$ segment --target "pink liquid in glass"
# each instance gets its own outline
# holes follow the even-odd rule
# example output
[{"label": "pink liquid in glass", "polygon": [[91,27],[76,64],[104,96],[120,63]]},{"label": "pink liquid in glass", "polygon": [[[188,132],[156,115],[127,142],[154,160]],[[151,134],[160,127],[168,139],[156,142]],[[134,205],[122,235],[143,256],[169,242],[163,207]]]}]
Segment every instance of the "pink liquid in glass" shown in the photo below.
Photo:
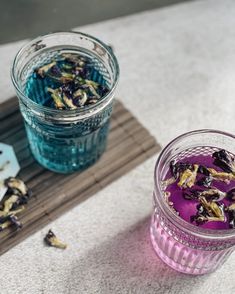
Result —
[{"label": "pink liquid in glass", "polygon": [[[171,155],[176,161],[202,165],[207,167],[216,169],[218,171],[222,171],[219,167],[214,165],[212,156],[213,152],[220,150],[214,147],[197,147],[183,150],[182,153],[175,154],[166,149],[172,148],[174,141],[167,146],[160,156],[155,169],[154,211],[151,222],[150,233],[151,239],[154,249],[159,257],[168,265],[174,269],[181,272],[194,275],[209,273],[213,271],[223,264],[234,250],[235,238],[235,231],[229,227],[228,215],[225,212],[225,221],[218,221],[208,222],[198,225],[194,222],[192,223],[190,217],[197,214],[198,200],[188,200],[183,197],[182,190],[177,184],[178,181],[168,186],[165,191],[172,193],[169,199],[173,204],[174,209],[179,212],[179,217],[171,211],[169,216],[169,207],[164,198],[161,186],[161,182],[172,177],[169,168],[169,162],[172,160]],[[233,180],[228,184],[224,182],[213,180],[212,186],[224,192],[228,191],[235,187],[235,181]],[[191,138],[186,137],[197,135],[196,131],[191,133],[186,134],[184,139],[182,135],[182,140],[188,140],[187,144],[190,146],[191,142]],[[233,202],[225,198],[218,202],[228,206]],[[204,135],[209,137],[215,134]],[[199,173],[196,180],[200,179]],[[202,133],[207,133],[203,129]],[[198,188],[196,184],[194,188]],[[178,142],[179,147],[181,142]],[[205,188],[199,187],[203,190]]]},{"label": "pink liquid in glass", "polygon": [[[234,249],[231,247],[219,250],[208,249],[204,250],[195,248],[182,244],[182,241],[188,242],[187,237],[185,237],[185,240],[177,241],[175,237],[172,236],[171,230],[168,231],[163,227],[167,225],[161,221],[159,214],[155,212],[155,214],[152,219],[150,230],[150,234],[152,243],[155,251],[162,260],[168,265],[174,269],[181,272],[189,274],[196,275],[204,274],[212,272],[217,268],[223,264],[227,259]],[[195,246],[198,244],[195,242]],[[207,247],[210,247],[209,243]]]}]

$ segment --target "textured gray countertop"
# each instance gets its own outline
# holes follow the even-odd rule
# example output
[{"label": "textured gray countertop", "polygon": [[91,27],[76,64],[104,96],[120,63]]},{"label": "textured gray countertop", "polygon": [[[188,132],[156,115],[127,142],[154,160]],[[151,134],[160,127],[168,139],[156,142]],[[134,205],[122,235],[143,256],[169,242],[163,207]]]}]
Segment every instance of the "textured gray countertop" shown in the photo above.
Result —
[{"label": "textured gray countertop", "polygon": [[[167,293],[208,293],[235,293],[234,269],[235,265],[235,254],[233,254],[221,269],[210,275],[193,277],[177,273],[162,263],[152,250],[149,238],[149,224],[152,207],[153,170],[157,155],[95,195],[19,245],[0,257],[0,293],[54,293]],[[121,79],[117,95],[159,141],[163,145],[176,136],[189,130],[201,128],[214,128],[235,133],[235,16],[235,0],[210,0],[192,2],[121,18],[80,28],[79,30],[92,34],[113,45],[121,66]],[[9,75],[10,62],[23,42],[0,46],[1,65],[0,78],[0,102],[14,94]],[[42,238],[49,228],[53,228],[69,245],[68,250],[62,251],[43,246]]]}]

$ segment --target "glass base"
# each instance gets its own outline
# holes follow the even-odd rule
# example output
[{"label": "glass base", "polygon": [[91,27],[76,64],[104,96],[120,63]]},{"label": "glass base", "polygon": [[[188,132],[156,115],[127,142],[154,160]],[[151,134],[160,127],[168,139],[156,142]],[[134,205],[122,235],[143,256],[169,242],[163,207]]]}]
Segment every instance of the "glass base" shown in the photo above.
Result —
[{"label": "glass base", "polygon": [[27,126],[26,127],[29,142],[32,153],[37,162],[47,169],[59,173],[65,173],[63,174],[71,173],[77,171],[81,171],[91,166],[99,159],[106,149],[108,132],[109,128],[109,122],[107,122],[102,126],[89,134],[76,137],[75,135],[68,138],[59,138],[55,136],[53,138],[44,136],[38,131]]},{"label": "glass base", "polygon": [[221,266],[227,259],[232,252],[234,248],[227,248],[223,250],[211,251],[213,250],[202,250],[191,248],[181,243],[171,236],[163,227],[158,219],[155,214],[152,219],[150,230],[150,234],[153,247],[158,256],[169,266],[175,270],[184,273],[194,275],[200,275],[212,272]]},{"label": "glass base", "polygon": [[37,162],[45,168],[53,172],[64,174],[70,174],[74,172],[80,172],[85,170],[95,164],[102,156],[105,150],[105,147],[104,149],[101,153],[93,155],[90,159],[85,162],[84,163],[82,159],[79,164],[75,163],[75,164],[69,166],[61,164],[53,164],[49,161],[48,160],[41,157],[37,157],[33,154],[34,157]]}]

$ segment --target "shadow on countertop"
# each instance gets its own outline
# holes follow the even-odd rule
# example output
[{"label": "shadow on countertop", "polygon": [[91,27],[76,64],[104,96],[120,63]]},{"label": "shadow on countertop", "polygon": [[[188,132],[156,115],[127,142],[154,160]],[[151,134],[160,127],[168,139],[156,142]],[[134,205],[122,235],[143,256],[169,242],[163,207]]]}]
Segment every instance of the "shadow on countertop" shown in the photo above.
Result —
[{"label": "shadow on countertop", "polygon": [[91,251],[84,257],[76,261],[72,266],[71,270],[67,276],[67,280],[64,285],[63,293],[99,293],[106,294],[115,293],[137,293],[146,294],[155,293],[159,294],[164,293],[190,293],[191,289],[195,289],[198,285],[202,286],[209,276],[199,276],[195,277],[179,273],[166,266],[156,255],[152,247],[149,235],[150,216],[147,216],[128,230],[121,233],[114,237],[111,241],[107,242]]}]

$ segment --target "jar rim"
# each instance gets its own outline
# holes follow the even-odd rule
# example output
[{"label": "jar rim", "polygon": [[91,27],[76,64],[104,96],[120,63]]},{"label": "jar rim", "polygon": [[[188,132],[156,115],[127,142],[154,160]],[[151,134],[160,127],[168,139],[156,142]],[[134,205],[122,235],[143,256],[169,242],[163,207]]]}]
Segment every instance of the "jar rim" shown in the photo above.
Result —
[{"label": "jar rim", "polygon": [[[116,57],[110,47],[97,38],[85,33],[73,31],[62,31],[60,32],[56,32],[39,36],[28,42],[18,51],[13,61],[10,72],[12,82],[15,88],[17,93],[19,93],[22,98],[23,102],[28,103],[26,104],[35,109],[37,114],[45,112],[48,114],[57,115],[61,115],[64,117],[69,116],[73,117],[77,115],[84,115],[88,114],[92,115],[100,111],[107,106],[112,99],[119,80],[120,72],[119,65]],[[80,109],[68,110],[54,109],[50,107],[38,104],[29,98],[21,89],[17,81],[15,70],[14,70],[17,63],[23,53],[29,48],[33,45],[38,43],[44,39],[50,37],[56,36],[58,35],[78,35],[92,40],[99,44],[105,51],[109,56],[112,60],[114,64],[114,79],[112,87],[109,92],[102,97],[102,99],[93,105],[90,105],[84,108]]]},{"label": "jar rim", "polygon": [[235,139],[235,136],[229,133],[218,130],[212,129],[200,129],[198,130],[190,131],[180,135],[175,138],[166,145],[159,155],[158,159],[157,159],[154,171],[154,180],[155,192],[154,198],[157,203],[164,212],[169,220],[180,229],[194,236],[206,239],[230,239],[235,237],[235,229],[230,229],[218,230],[202,228],[198,226],[191,224],[179,216],[174,213],[164,199],[163,194],[161,187],[160,169],[159,166],[163,159],[174,144],[179,142],[184,138],[198,134],[211,133],[223,135],[230,138]]}]

